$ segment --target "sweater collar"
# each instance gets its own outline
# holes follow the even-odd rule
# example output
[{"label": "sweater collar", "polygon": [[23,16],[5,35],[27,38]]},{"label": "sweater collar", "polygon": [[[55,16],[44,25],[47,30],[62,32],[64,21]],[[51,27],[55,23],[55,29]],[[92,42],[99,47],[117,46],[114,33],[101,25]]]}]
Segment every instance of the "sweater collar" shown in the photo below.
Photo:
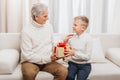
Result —
[{"label": "sweater collar", "polygon": [[75,33],[75,36],[76,38],[80,38],[84,36],[85,35],[84,31],[82,34],[78,35]]},{"label": "sweater collar", "polygon": [[44,26],[46,24],[40,24],[36,22],[32,19],[31,22],[34,27],[39,28]]}]

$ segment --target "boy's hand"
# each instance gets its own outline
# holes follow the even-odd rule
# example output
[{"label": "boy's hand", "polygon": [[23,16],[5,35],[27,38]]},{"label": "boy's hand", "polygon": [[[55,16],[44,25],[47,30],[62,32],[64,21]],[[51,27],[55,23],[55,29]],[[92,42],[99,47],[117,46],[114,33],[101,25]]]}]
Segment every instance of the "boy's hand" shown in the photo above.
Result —
[{"label": "boy's hand", "polygon": [[68,51],[63,52],[66,54],[65,57],[72,56],[75,54],[75,53],[74,49],[71,49]]},{"label": "boy's hand", "polygon": [[64,41],[65,43],[69,42],[67,41],[75,34],[69,34],[65,37]]}]

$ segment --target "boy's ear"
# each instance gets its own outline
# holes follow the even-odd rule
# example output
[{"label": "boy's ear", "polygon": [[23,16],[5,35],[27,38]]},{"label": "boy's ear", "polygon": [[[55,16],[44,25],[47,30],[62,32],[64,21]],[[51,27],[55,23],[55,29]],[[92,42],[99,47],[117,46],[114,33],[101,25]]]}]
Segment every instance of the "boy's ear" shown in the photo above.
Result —
[{"label": "boy's ear", "polygon": [[82,31],[86,30],[86,26],[82,26]]}]

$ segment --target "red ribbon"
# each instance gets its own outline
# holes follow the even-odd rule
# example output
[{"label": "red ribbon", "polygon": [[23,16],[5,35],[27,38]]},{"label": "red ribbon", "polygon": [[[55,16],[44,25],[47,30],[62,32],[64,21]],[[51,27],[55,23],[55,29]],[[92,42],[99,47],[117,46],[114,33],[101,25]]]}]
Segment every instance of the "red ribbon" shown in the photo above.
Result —
[{"label": "red ribbon", "polygon": [[66,43],[62,42],[60,42],[57,44],[58,45],[54,47],[54,53],[56,53],[56,47],[63,47],[66,51]]},{"label": "red ribbon", "polygon": [[62,42],[59,42],[57,45],[57,47],[64,47],[65,50],[66,48],[66,43]]}]

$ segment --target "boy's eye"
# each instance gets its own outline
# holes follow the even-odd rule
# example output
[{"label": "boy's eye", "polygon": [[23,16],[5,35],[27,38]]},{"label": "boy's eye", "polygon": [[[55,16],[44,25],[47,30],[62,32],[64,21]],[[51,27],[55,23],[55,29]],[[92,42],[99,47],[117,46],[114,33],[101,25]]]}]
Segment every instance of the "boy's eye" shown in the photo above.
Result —
[{"label": "boy's eye", "polygon": [[75,23],[74,26],[77,26]]}]

